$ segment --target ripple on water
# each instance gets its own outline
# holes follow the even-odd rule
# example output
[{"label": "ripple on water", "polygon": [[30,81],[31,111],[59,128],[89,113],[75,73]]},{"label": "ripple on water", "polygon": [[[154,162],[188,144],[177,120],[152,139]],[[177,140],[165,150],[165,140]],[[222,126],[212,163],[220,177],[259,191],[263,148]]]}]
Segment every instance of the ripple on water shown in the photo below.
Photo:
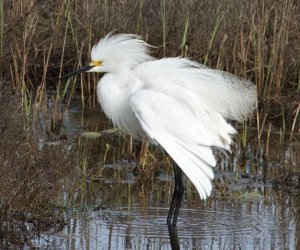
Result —
[{"label": "ripple on water", "polygon": [[[280,248],[295,249],[295,245],[297,233],[295,215],[291,208],[285,204],[268,204],[261,198],[255,201],[247,202],[222,203],[219,199],[213,199],[204,206],[200,203],[192,205],[183,203],[177,227],[178,231],[179,242],[181,249],[261,249]],[[171,249],[168,229],[166,225],[166,219],[169,207],[157,207],[153,206],[147,207],[133,206],[131,207],[120,207],[114,210],[108,209],[97,211],[89,211],[75,215],[71,219],[63,232],[48,237],[48,246],[57,249]]]}]

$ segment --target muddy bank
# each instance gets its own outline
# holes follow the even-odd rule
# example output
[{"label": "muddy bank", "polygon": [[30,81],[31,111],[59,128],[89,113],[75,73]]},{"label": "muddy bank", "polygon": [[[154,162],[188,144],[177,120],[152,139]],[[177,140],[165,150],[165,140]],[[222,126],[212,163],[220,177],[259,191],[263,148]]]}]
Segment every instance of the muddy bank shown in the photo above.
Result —
[{"label": "muddy bank", "polygon": [[54,211],[57,201],[61,198],[62,192],[72,189],[72,180],[75,180],[76,170],[72,151],[63,145],[51,146],[40,146],[39,142],[40,130],[37,124],[32,124],[32,116],[25,117],[22,107],[20,95],[14,92],[9,83],[2,83],[0,85],[0,186],[1,184],[0,195],[1,199],[0,206],[0,247],[13,247],[15,244],[20,245],[27,243],[37,233],[41,231],[57,230],[64,225],[64,221],[58,209]]}]

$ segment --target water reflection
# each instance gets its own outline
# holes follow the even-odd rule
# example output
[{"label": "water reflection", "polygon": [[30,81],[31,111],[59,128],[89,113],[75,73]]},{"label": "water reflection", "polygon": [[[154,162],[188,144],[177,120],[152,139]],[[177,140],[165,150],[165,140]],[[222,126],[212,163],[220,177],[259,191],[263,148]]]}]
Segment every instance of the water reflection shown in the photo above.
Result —
[{"label": "water reflection", "polygon": [[[37,246],[47,246],[52,249],[171,249],[169,232],[166,221],[171,193],[168,196],[170,183],[164,183],[156,181],[152,186],[151,184],[146,188],[139,184],[91,184],[83,198],[80,194],[76,196],[77,201],[82,200],[87,205],[66,214],[67,224],[62,232],[51,235],[45,235],[33,244]],[[216,194],[203,203],[195,196],[185,196],[180,213],[177,228],[179,249],[297,249],[297,236],[299,232],[299,215],[297,208],[299,201],[295,195],[289,195],[285,192],[261,186],[258,190],[258,195],[254,197],[241,196],[223,199]],[[176,229],[172,233],[176,244]],[[127,198],[130,192],[131,199]]]},{"label": "water reflection", "polygon": [[178,226],[169,224],[168,227],[169,234],[170,238],[170,243],[172,250],[179,250],[180,248],[178,237],[177,227]]}]

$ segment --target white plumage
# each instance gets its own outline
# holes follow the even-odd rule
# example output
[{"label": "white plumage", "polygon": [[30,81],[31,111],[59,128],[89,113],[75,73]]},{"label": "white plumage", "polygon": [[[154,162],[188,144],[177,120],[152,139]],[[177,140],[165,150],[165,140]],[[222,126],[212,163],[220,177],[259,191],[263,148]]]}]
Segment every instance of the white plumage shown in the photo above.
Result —
[{"label": "white plumage", "polygon": [[107,116],[112,120],[113,124],[134,137],[146,136],[163,147],[179,166],[196,187],[202,199],[210,195],[212,188],[211,180],[214,176],[212,169],[216,164],[211,147],[218,147],[228,150],[232,141],[230,136],[237,132],[225,119],[242,120],[255,108],[256,98],[256,89],[254,85],[222,71],[210,69],[196,62],[183,58],[165,58],[157,60],[149,55],[150,46],[135,35],[123,34],[113,35],[109,34],[93,47],[91,55],[92,62],[90,71],[106,73],[99,82],[97,88],[97,93],[100,104]]}]

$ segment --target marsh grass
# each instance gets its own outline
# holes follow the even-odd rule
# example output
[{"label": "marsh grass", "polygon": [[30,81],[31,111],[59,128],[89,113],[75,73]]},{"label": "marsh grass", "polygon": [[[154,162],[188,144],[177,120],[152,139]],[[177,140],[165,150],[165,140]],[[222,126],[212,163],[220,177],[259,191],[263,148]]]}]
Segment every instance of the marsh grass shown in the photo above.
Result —
[{"label": "marsh grass", "polygon": [[[0,3],[0,53],[2,56],[3,52],[3,48],[4,32],[4,16],[3,1],[1,0]],[[0,64],[0,80],[2,80],[2,64]]]},{"label": "marsh grass", "polygon": [[204,60],[203,64],[206,65],[207,65],[208,59],[210,55],[213,44],[218,32],[219,32],[222,20],[222,17],[220,16],[218,16],[212,33],[211,38],[209,42],[207,53]]},{"label": "marsh grass", "polygon": [[72,153],[60,144],[52,146],[39,146],[39,140],[41,136],[39,127],[32,124],[24,129],[24,124],[28,124],[29,117],[24,114],[20,103],[21,93],[14,91],[11,84],[0,82],[0,113],[1,117],[0,130],[0,182],[2,185],[0,192],[1,201],[0,206],[0,231],[1,235],[0,248],[7,249],[15,249],[14,244],[21,245],[28,241],[40,231],[57,230],[64,225],[64,221],[60,213],[55,213],[53,209],[62,197],[63,192],[68,192],[72,190],[76,182],[76,169],[71,169],[74,163]]},{"label": "marsh grass", "polygon": [[[1,77],[11,82],[16,91],[20,91],[23,111],[29,122],[34,122],[42,117],[48,135],[55,133],[63,126],[65,116],[75,96],[80,95],[83,111],[97,105],[96,84],[101,75],[89,74],[81,75],[65,81],[57,80],[60,76],[89,62],[91,47],[101,37],[110,31],[139,33],[145,40],[157,48],[152,51],[155,57],[170,56],[182,56],[191,58],[213,68],[222,69],[251,80],[256,84],[258,89],[257,112],[243,124],[241,142],[245,151],[253,133],[252,127],[256,128],[256,142],[259,148],[265,145],[265,133],[278,132],[280,144],[284,144],[287,139],[294,140],[299,134],[299,94],[300,36],[299,32],[300,6],[293,0],[274,1],[270,0],[258,1],[223,0],[203,1],[177,1],[173,0],[137,1],[129,0],[121,1],[68,0],[43,3],[36,0],[17,0],[13,1],[0,1],[0,16],[1,66],[2,72]],[[121,135],[113,137],[114,144],[102,138],[100,144],[101,154],[98,159],[101,164],[117,164],[118,160],[123,159],[139,162],[140,170],[148,176],[159,166],[169,169],[168,161],[165,155],[153,149],[149,151],[145,150],[139,161],[136,156],[137,148],[131,138]],[[78,146],[84,151],[81,170],[85,175],[89,175],[89,150],[81,145],[90,143],[80,139]],[[49,89],[56,89],[55,93],[48,97]],[[105,128],[95,127],[93,131],[110,128],[110,124]],[[269,149],[269,139],[265,149]],[[291,133],[288,138],[285,133]]]},{"label": "marsh grass", "polygon": [[186,19],[185,17],[184,29],[182,37],[181,46],[180,44],[181,53],[181,57],[187,57],[188,49],[188,36],[189,20],[189,15],[187,14]]},{"label": "marsh grass", "polygon": [[[66,81],[58,80],[59,76],[85,64],[89,61],[91,47],[98,39],[112,30],[119,32],[137,32],[148,42],[158,48],[153,51],[153,56],[181,56],[188,57],[214,68],[222,69],[251,80],[256,84],[258,89],[257,112],[243,125],[241,143],[246,150],[252,126],[256,128],[258,148],[264,144],[264,132],[279,131],[279,143],[284,144],[287,138],[293,141],[299,133],[299,89],[300,41],[299,26],[300,6],[293,0],[274,1],[268,0],[242,1],[238,0],[206,1],[178,1],[172,0],[138,1],[128,0],[124,1],[64,0],[63,3],[55,1],[45,3],[35,0],[26,0],[4,1],[0,0],[1,77],[11,82],[15,90],[20,91],[24,115],[33,121],[42,116],[48,134],[59,130],[63,125],[65,115],[75,95],[80,95],[83,109],[97,106],[96,89],[97,80],[102,76],[91,74],[81,75]],[[119,135],[118,149],[107,142],[100,147],[103,152],[101,160],[103,164],[116,163],[117,159],[134,159],[136,150],[130,138]],[[144,157],[140,165],[150,164],[160,162],[160,153],[145,150]],[[49,99],[48,89],[57,90]],[[88,172],[85,163],[83,172]],[[34,106],[35,114],[31,111]],[[285,136],[289,131],[290,137]]]},{"label": "marsh grass", "polygon": [[[73,82],[57,80],[59,76],[87,63],[92,45],[102,36],[113,30],[120,32],[137,32],[150,43],[157,47],[153,56],[183,56],[192,58],[214,68],[222,69],[252,80],[257,86],[260,106],[257,116],[258,137],[264,129],[266,123],[271,122],[280,129],[283,117],[286,121],[285,131],[298,131],[298,104],[292,109],[285,104],[289,101],[297,102],[299,95],[299,67],[300,63],[299,6],[292,0],[276,1],[267,0],[243,1],[233,0],[211,1],[185,1],[181,2],[172,0],[141,1],[126,0],[121,3],[118,1],[64,0],[62,4],[56,1],[43,4],[35,0],[16,0],[12,2],[0,1],[0,41],[2,77],[11,82],[15,88],[22,90],[23,95],[32,96],[32,102],[42,109],[48,88],[57,88],[56,105],[60,105],[66,95],[70,93],[68,103],[72,100],[72,95],[78,91],[80,82],[80,92],[83,106],[95,106],[97,102],[95,88],[98,76],[91,74],[74,78]],[[292,100],[287,100],[280,105],[284,108],[285,116],[273,121],[274,113],[283,114],[281,107],[272,109],[275,98],[288,96],[290,92],[295,94]],[[59,123],[63,115],[57,114]]]},{"label": "marsh grass", "polygon": [[[0,152],[1,162],[9,162],[10,168],[0,167],[1,177],[0,183],[9,183],[1,188],[1,207],[0,220],[18,220],[16,213],[4,214],[5,211],[20,212],[28,216],[27,211],[37,211],[32,217],[26,217],[25,222],[35,218],[43,223],[53,224],[56,218],[52,213],[53,207],[62,202],[59,198],[63,192],[63,187],[78,187],[87,194],[91,183],[97,183],[110,178],[120,183],[126,179],[128,174],[132,174],[139,185],[128,185],[128,190],[121,190],[119,199],[128,199],[128,207],[132,202],[131,192],[139,188],[140,198],[147,207],[146,192],[157,192],[160,199],[171,198],[173,183],[167,183],[166,188],[157,189],[154,181],[158,179],[161,173],[172,176],[172,161],[165,153],[156,147],[148,146],[146,140],[141,147],[131,138],[121,133],[115,133],[95,139],[89,139],[79,136],[75,147],[69,151],[77,153],[69,157],[66,151],[59,147],[38,149],[40,133],[50,138],[54,134],[58,135],[70,106],[76,96],[80,96],[82,110],[82,124],[90,123],[84,115],[97,106],[96,85],[101,75],[91,74],[81,75],[65,81],[58,80],[60,76],[89,62],[91,47],[101,37],[113,30],[119,32],[138,33],[148,42],[157,48],[152,50],[155,57],[172,56],[182,56],[191,58],[210,67],[228,71],[238,76],[252,80],[257,86],[258,91],[257,110],[249,120],[244,122],[240,130],[241,137],[237,137],[232,156],[222,164],[222,178],[215,182],[217,188],[224,197],[228,194],[228,180],[224,174],[226,170],[234,172],[236,181],[247,172],[245,158],[249,152],[257,157],[267,156],[269,162],[285,162],[286,144],[288,139],[293,142],[299,142],[300,111],[300,7],[297,1],[289,0],[278,1],[266,0],[262,1],[230,0],[179,1],[173,0],[136,1],[132,0],[116,1],[77,0],[51,1],[26,0],[0,1],[0,69],[1,79],[11,85],[13,92],[20,93],[14,97],[15,101],[9,106],[2,106],[6,112],[1,113],[0,131],[1,139]],[[100,131],[110,129],[111,123],[102,121],[89,127],[90,131]],[[186,182],[187,196],[198,197],[193,184]],[[253,165],[251,175],[256,176],[255,168],[262,167],[258,159]],[[56,145],[64,145],[65,141],[55,138]],[[293,162],[285,164],[294,166],[296,162],[300,162],[298,158]],[[79,199],[83,205],[86,197],[82,195]],[[12,145],[18,145],[16,155],[10,155],[16,150]],[[0,90],[1,101],[5,100]],[[9,113],[11,107],[18,108]],[[58,218],[60,226],[64,221]],[[16,222],[17,227],[25,226]],[[17,228],[13,227],[8,232],[12,232]],[[49,90],[55,90],[50,96]]]}]

